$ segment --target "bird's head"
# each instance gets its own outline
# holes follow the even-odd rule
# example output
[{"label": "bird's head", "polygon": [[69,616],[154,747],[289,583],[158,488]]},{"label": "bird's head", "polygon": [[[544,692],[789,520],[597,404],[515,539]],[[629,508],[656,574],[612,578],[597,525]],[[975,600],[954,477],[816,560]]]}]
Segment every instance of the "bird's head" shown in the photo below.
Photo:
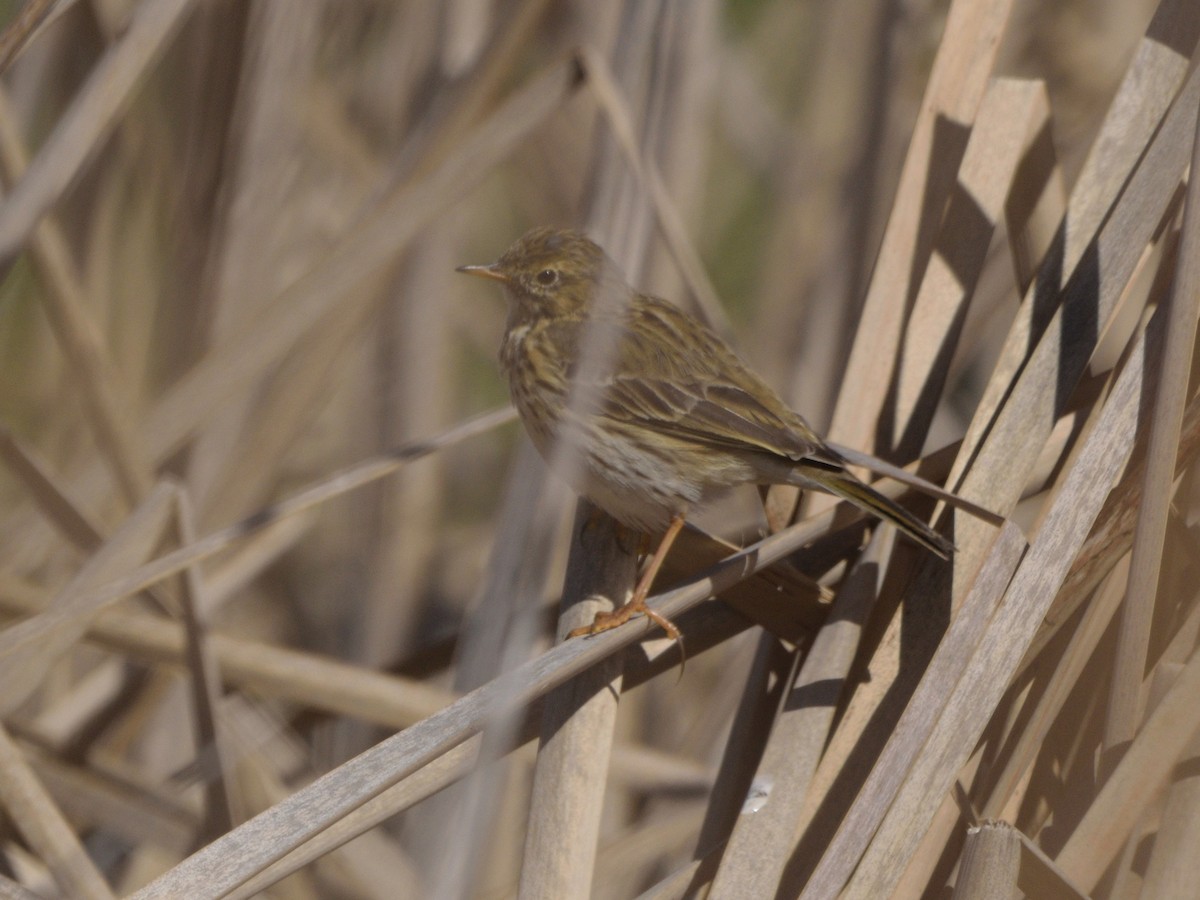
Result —
[{"label": "bird's head", "polygon": [[502,282],[510,301],[512,317],[519,320],[548,317],[583,316],[593,307],[609,274],[615,267],[597,244],[582,234],[571,230],[538,227],[528,232],[515,243],[493,264],[461,266],[456,271]]}]

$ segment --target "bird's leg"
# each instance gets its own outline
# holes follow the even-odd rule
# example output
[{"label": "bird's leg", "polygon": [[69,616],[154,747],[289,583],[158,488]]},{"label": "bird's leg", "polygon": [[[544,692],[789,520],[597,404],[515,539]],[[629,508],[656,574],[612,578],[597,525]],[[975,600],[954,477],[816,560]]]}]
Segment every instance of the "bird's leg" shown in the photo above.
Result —
[{"label": "bird's leg", "polygon": [[684,516],[677,514],[672,519],[662,540],[639,581],[630,600],[612,612],[604,612],[597,614],[591,625],[574,629],[566,637],[570,638],[600,633],[622,625],[638,613],[642,613],[651,621],[658,625],[674,640],[679,641],[681,636],[679,629],[664,616],[648,608],[645,602],[654,580],[664,561],[668,551],[684,525]]}]

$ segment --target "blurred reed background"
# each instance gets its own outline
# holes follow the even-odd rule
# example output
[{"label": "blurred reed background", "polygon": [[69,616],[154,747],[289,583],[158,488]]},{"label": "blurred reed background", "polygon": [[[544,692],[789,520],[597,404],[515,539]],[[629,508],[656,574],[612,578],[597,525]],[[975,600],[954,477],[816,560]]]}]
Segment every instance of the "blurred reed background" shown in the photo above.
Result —
[{"label": "blurred reed background", "polygon": [[[329,0],[31,0],[0,4],[9,31],[0,43],[0,613],[2,891],[3,896],[553,897],[1000,896],[1191,897],[1200,797],[1197,792],[1196,407],[1190,390],[1200,236],[1187,183],[1200,87],[1192,70],[1200,10],[1185,1],[655,0],[616,2]],[[500,293],[452,272],[456,264],[488,262],[535,223],[587,227],[640,285],[706,315],[821,433],[920,471],[1016,523],[1001,529],[956,513],[951,568],[877,534],[806,507],[781,491],[739,496],[697,521],[739,545],[777,532],[750,560],[787,556],[768,573],[722,570],[725,605],[697,577],[734,548],[694,532],[670,560],[688,659],[641,625],[551,650],[572,537],[572,504],[507,418],[396,459],[395,454],[508,402],[494,359],[505,317]],[[567,583],[577,587],[610,572],[606,556],[575,547]]]}]

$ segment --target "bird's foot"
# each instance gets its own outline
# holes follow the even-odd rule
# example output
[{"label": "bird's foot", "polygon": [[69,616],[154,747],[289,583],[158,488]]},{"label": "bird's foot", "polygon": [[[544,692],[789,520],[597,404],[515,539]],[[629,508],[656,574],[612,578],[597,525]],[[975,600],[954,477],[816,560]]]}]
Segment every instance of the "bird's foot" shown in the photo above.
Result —
[{"label": "bird's foot", "polygon": [[677,515],[673,519],[659,547],[637,585],[630,600],[622,606],[610,612],[598,613],[590,625],[577,628],[568,633],[567,639],[598,634],[623,625],[638,613],[644,615],[650,623],[657,624],[680,648],[681,677],[685,659],[681,632],[669,619],[649,608],[646,599],[667,551],[684,525],[683,515]]},{"label": "bird's foot", "polygon": [[647,617],[649,623],[656,624],[663,629],[672,640],[681,641],[681,632],[670,620],[648,607],[644,597],[634,597],[629,602],[610,612],[598,613],[591,624],[574,629],[567,635],[568,639],[581,636],[588,636],[601,633],[623,625],[639,613]]}]

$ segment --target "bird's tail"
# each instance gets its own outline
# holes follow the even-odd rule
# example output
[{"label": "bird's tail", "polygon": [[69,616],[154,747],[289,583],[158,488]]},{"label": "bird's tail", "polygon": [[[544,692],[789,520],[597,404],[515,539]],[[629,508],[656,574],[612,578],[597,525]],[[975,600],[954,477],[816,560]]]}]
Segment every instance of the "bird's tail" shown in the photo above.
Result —
[{"label": "bird's tail", "polygon": [[793,470],[792,483],[802,487],[815,487],[849,502],[870,514],[893,524],[903,533],[943,559],[949,559],[955,549],[953,543],[933,530],[928,524],[906,509],[872,488],[846,470],[814,465],[802,465]]}]

